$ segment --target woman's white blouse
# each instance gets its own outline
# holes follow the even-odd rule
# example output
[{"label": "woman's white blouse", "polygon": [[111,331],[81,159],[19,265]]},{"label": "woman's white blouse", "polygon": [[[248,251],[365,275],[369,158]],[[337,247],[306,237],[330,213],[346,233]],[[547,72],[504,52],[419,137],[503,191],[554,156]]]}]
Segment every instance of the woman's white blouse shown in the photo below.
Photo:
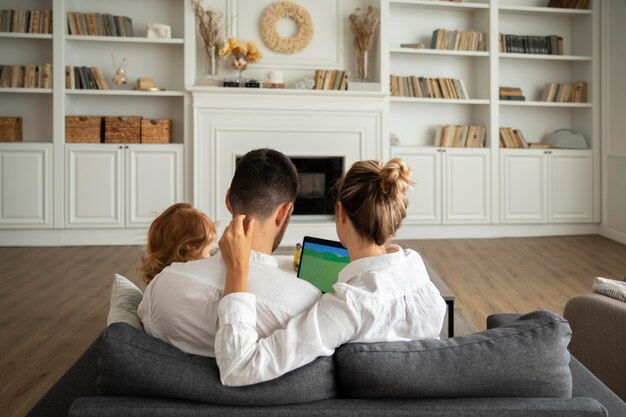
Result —
[{"label": "woman's white blouse", "polygon": [[400,341],[433,338],[438,338],[442,327],[446,308],[445,301],[429,278],[423,261],[418,253],[410,249],[402,250],[398,245],[389,245],[385,255],[362,258],[348,264],[340,273],[338,282],[334,286],[335,294],[325,294],[311,309],[292,318],[285,329],[277,330],[268,337],[259,340],[256,330],[256,296],[246,292],[233,293],[221,299],[218,307],[219,327],[215,342],[215,351],[223,385],[232,386],[248,385],[273,379],[310,362],[320,356],[330,356],[339,345],[349,342],[367,342]]}]

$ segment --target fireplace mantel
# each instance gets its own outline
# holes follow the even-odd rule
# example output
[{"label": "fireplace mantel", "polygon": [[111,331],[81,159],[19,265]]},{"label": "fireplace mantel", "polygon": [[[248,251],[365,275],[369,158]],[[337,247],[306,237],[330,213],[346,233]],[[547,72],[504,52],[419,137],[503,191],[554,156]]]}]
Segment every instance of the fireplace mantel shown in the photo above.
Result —
[{"label": "fireplace mantel", "polygon": [[[220,232],[231,219],[224,203],[224,197],[234,171],[236,158],[253,149],[264,147],[274,148],[292,157],[343,157],[345,170],[359,159],[388,159],[389,139],[384,135],[383,116],[385,98],[381,93],[333,91],[259,89],[194,87],[189,89],[193,93],[194,121],[193,168],[193,187],[194,205],[220,223]],[[334,223],[331,217],[315,218],[294,216],[284,240],[283,245],[294,245],[306,234],[329,238],[336,238]]]}]

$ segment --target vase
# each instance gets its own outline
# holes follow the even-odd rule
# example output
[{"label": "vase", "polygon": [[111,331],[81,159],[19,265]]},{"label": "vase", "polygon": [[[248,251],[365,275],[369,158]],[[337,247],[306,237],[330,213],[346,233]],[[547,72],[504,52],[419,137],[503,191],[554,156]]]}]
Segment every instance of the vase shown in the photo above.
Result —
[{"label": "vase", "polygon": [[366,82],[368,77],[368,51],[364,51],[356,50],[356,59],[357,77],[358,81],[362,82]]},{"label": "vase", "polygon": [[218,75],[218,66],[219,62],[217,49],[215,45],[205,47],[206,56],[205,67],[205,72],[208,77],[212,77]]},{"label": "vase", "polygon": [[112,84],[118,88],[121,88],[127,84],[127,77],[124,69],[121,65],[116,71],[113,77],[112,78]]}]

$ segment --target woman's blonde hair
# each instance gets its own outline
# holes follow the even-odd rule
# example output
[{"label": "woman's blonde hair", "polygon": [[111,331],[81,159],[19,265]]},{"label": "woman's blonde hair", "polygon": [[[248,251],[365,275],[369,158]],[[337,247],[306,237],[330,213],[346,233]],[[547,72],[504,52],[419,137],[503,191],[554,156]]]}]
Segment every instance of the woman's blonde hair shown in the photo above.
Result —
[{"label": "woman's blonde hair", "polygon": [[408,200],[405,194],[406,190],[413,184],[410,180],[411,171],[401,159],[395,158],[386,163],[370,160],[356,162],[342,178],[337,182],[337,199],[342,205],[346,213],[358,233],[365,238],[372,240],[378,245],[383,245],[388,239],[394,235],[407,213]]},{"label": "woman's blonde hair", "polygon": [[185,262],[202,258],[202,251],[212,243],[216,235],[216,228],[206,215],[197,210],[187,203],[178,203],[171,206],[161,213],[152,223],[149,229],[146,247],[146,256],[141,258],[141,265],[139,269],[144,282],[148,283],[167,266],[174,262]]}]

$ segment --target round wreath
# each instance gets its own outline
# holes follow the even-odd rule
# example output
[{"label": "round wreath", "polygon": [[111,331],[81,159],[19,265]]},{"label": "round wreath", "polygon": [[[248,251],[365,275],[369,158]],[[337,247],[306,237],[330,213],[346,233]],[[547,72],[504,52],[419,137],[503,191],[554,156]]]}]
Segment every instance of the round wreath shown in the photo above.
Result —
[{"label": "round wreath", "polygon": [[[295,3],[288,1],[280,1],[270,5],[263,14],[260,24],[260,28],[263,41],[268,48],[273,51],[286,54],[292,54],[304,49],[311,42],[313,35],[313,21],[308,11],[303,7]],[[276,22],[282,18],[288,18],[294,21],[297,26],[297,33],[293,37],[287,38],[280,36],[276,29]]]}]

